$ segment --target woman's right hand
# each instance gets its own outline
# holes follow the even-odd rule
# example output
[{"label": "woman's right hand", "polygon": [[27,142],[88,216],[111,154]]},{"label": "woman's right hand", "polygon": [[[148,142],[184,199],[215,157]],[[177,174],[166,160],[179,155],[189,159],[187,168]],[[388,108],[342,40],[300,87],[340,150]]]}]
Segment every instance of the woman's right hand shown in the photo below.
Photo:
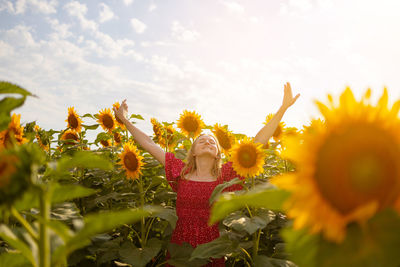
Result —
[{"label": "woman's right hand", "polygon": [[128,112],[128,105],[126,103],[126,98],[122,103],[118,109],[115,109],[115,107],[113,107],[114,113],[117,118],[123,122],[126,120]]}]

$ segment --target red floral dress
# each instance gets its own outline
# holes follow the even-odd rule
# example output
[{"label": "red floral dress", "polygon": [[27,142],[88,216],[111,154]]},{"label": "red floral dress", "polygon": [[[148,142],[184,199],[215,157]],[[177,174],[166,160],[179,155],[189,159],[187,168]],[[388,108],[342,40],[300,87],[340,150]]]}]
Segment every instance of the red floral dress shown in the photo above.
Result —
[{"label": "red floral dress", "polygon": [[[184,162],[176,157],[172,152],[167,152],[165,160],[165,169],[166,177],[173,190],[177,192],[176,211],[178,218],[171,240],[172,243],[180,244],[185,241],[195,247],[200,244],[209,242],[219,237],[219,232],[217,223],[209,227],[207,223],[210,213],[209,199],[214,189],[217,185],[230,180],[236,177],[242,178],[232,169],[232,162],[228,162],[222,165],[221,172],[221,176],[216,181],[208,182],[195,181],[180,179],[180,174],[184,166]],[[205,266],[225,266],[224,259],[215,259]],[[233,185],[226,189],[226,191],[241,190],[241,185]]]}]

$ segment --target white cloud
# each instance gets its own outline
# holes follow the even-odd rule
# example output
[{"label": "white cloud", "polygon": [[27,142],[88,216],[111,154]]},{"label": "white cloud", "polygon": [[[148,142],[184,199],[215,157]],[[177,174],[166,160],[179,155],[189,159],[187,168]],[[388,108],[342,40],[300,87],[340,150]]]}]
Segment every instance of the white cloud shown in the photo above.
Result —
[{"label": "white cloud", "polygon": [[49,14],[56,13],[56,11],[57,1],[53,0],[48,1],[40,0],[17,0],[14,5],[11,1],[3,1],[0,5],[0,11],[5,10],[6,10],[10,13],[15,14],[23,14],[28,10],[32,10],[39,13]]},{"label": "white cloud", "polygon": [[141,21],[135,18],[132,18],[131,21],[131,25],[136,32],[140,34],[141,34],[145,31],[147,27],[146,24],[145,24]]},{"label": "white cloud", "polygon": [[133,0],[123,0],[124,4],[127,6],[131,5],[133,2]]},{"label": "white cloud", "polygon": [[69,15],[75,17],[79,20],[81,27],[85,30],[97,31],[98,26],[97,23],[91,20],[86,19],[85,14],[86,16],[87,10],[87,6],[76,1],[72,1],[64,5],[64,9],[66,9]]},{"label": "white cloud", "polygon": [[31,28],[24,25],[18,25],[13,28],[5,32],[5,39],[6,41],[14,46],[20,47],[31,48],[36,47],[37,45],[30,31],[32,29]]},{"label": "white cloud", "polygon": [[56,11],[57,1],[55,0],[46,1],[36,0],[30,0],[29,2],[37,11],[41,13],[48,14],[56,13]]},{"label": "white cloud", "polygon": [[149,7],[149,11],[151,12],[155,10],[157,7],[158,6],[153,3],[151,3]]},{"label": "white cloud", "polygon": [[172,24],[172,36],[176,39],[180,41],[189,42],[193,42],[197,40],[200,36],[201,35],[197,32],[196,31],[187,29],[181,25],[181,23],[177,21],[174,21]]},{"label": "white cloud", "polygon": [[110,8],[110,7],[103,3],[100,3],[100,12],[99,19],[100,23],[103,23],[110,20],[114,18],[115,16],[113,12]]},{"label": "white cloud", "polygon": [[47,20],[54,31],[55,32],[51,35],[55,38],[57,38],[64,39],[70,37],[73,35],[72,32],[69,31],[70,25],[60,23],[57,19],[55,19],[47,18]]},{"label": "white cloud", "polygon": [[[306,12],[312,9],[313,7],[313,3],[309,0],[290,0],[286,3],[282,3],[281,5],[280,12],[281,15],[290,15],[292,16],[301,15]],[[322,6],[324,6],[328,5],[328,1],[321,1],[318,3]]]},{"label": "white cloud", "polygon": [[14,50],[13,46],[9,45],[9,44],[4,42],[0,40],[0,58],[9,57],[13,55],[14,51]]},{"label": "white cloud", "polygon": [[223,5],[226,7],[229,12],[233,14],[240,15],[244,14],[244,10],[243,6],[236,2],[232,1],[222,1]]}]

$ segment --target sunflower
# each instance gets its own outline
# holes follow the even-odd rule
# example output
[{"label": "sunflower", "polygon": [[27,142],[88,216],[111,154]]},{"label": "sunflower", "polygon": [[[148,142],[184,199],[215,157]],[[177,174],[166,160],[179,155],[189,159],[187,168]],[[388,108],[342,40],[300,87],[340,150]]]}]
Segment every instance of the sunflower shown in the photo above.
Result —
[{"label": "sunflower", "polygon": [[370,102],[371,90],[367,91],[361,101],[356,100],[350,88],[346,88],[340,97],[339,103],[335,104],[332,97],[328,96],[329,105],[316,102],[325,119],[325,123],[316,120],[311,123],[312,127],[308,128],[300,136],[289,138],[283,156],[290,160],[296,165],[297,172],[274,178],[273,183],[292,192],[292,196],[285,205],[289,217],[294,218],[294,228],[307,228],[313,233],[322,233],[326,239],[339,243],[346,237],[346,225],[353,222],[364,222],[374,215],[377,211],[387,208],[392,208],[400,213],[400,120],[397,115],[400,108],[400,99],[390,109],[388,106],[388,96],[386,88],[377,105],[373,106]]},{"label": "sunflower", "polygon": [[177,123],[178,128],[180,128],[185,135],[189,137],[193,137],[194,138],[200,135],[201,131],[205,126],[204,122],[202,121],[201,116],[196,113],[195,111],[191,112],[186,110],[184,110],[183,115],[182,113]]},{"label": "sunflower", "polygon": [[163,138],[164,144],[163,143],[165,149],[168,145],[169,151],[171,151],[175,148],[176,144],[176,143],[174,138],[176,130],[174,129],[172,125],[169,125],[165,127],[164,136],[164,140]]},{"label": "sunflower", "polygon": [[69,129],[62,134],[61,139],[62,140],[74,140],[76,142],[66,142],[65,144],[69,145],[73,145],[77,142],[79,141],[78,133],[76,131]]},{"label": "sunflower", "polygon": [[106,139],[108,140],[100,140],[100,144],[104,147],[110,147],[111,146],[111,142],[110,139]]},{"label": "sunflower", "polygon": [[[277,127],[272,136],[276,142],[277,141],[281,139],[285,126],[284,122],[279,122],[279,123]],[[268,124],[268,122],[272,119],[274,115],[272,114],[268,114],[264,123],[264,124]]]},{"label": "sunflower", "polygon": [[41,136],[43,131],[42,130],[38,125],[35,125],[34,128],[35,136],[40,147],[44,150],[48,152],[49,150],[49,145],[47,140],[43,141],[43,138]]},{"label": "sunflower", "polygon": [[139,153],[137,149],[133,144],[134,143],[126,143],[123,147],[123,151],[120,155],[121,162],[120,163],[122,166],[126,171],[126,175],[128,179],[134,179],[138,178],[141,173],[141,168],[143,165],[143,161],[142,163],[143,158]]},{"label": "sunflower", "polygon": [[113,132],[113,136],[114,140],[117,145],[121,144],[122,140],[122,137],[120,133],[118,132]]},{"label": "sunflower", "polygon": [[82,121],[75,111],[74,108],[75,107],[69,107],[68,110],[68,116],[66,122],[68,123],[67,127],[71,129],[76,131],[77,132],[81,132],[81,127]]},{"label": "sunflower", "polygon": [[155,142],[160,144],[161,141],[162,143],[163,135],[163,131],[164,133],[163,127],[155,118],[151,118],[151,124],[153,125],[154,139]]},{"label": "sunflower", "polygon": [[235,144],[231,149],[231,156],[232,166],[235,171],[240,175],[244,177],[251,177],[256,176],[263,172],[263,168],[265,156],[264,150],[263,152],[262,148],[262,144],[258,143],[254,143],[252,139],[246,138],[242,139],[240,143]]},{"label": "sunflower", "polygon": [[[115,115],[115,119],[119,127],[123,130],[127,129],[126,128],[125,124],[116,116]],[[120,104],[119,102],[115,102],[113,105],[113,106],[115,109],[119,109],[120,108]]]},{"label": "sunflower", "polygon": [[11,122],[9,124],[7,129],[0,132],[0,148],[5,148],[10,147],[11,144],[13,139],[14,139],[17,144],[22,144],[27,142],[27,140],[24,136],[23,132],[25,127],[21,127],[20,123],[20,119],[21,115],[19,114],[13,114],[11,118]]},{"label": "sunflower", "polygon": [[114,117],[112,114],[110,109],[108,108],[100,111],[99,115],[98,113],[99,119],[96,121],[99,122],[102,128],[106,131],[111,132],[114,128],[115,130],[116,125]]},{"label": "sunflower", "polygon": [[213,130],[211,130],[218,140],[219,144],[224,151],[226,155],[228,152],[232,147],[235,142],[235,138],[234,137],[230,131],[228,131],[227,127],[220,126],[219,124],[215,124]]}]

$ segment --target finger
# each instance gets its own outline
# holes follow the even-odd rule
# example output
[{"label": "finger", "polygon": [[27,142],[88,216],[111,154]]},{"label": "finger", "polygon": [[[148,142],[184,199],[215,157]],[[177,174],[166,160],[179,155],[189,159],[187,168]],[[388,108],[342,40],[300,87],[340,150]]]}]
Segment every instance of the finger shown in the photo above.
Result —
[{"label": "finger", "polygon": [[297,94],[294,99],[295,102],[300,96],[300,94]]}]

